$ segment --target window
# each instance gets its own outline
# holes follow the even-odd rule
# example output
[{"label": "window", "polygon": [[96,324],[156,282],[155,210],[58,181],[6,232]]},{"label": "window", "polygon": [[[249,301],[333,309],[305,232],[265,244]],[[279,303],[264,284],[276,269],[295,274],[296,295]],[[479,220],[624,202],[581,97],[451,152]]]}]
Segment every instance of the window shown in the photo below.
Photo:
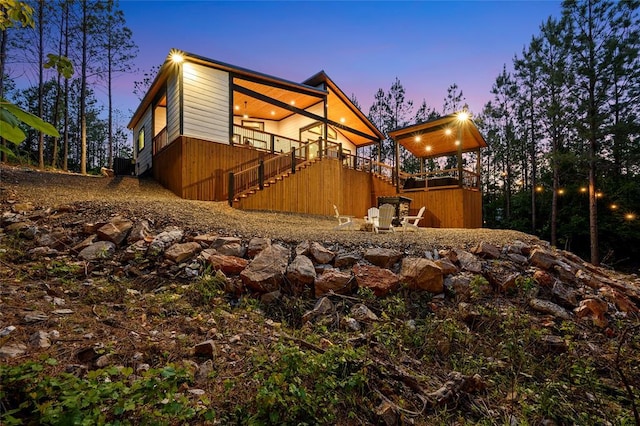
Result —
[{"label": "window", "polygon": [[144,127],[142,127],[138,135],[138,152],[140,152],[144,149],[145,143],[145,134]]}]

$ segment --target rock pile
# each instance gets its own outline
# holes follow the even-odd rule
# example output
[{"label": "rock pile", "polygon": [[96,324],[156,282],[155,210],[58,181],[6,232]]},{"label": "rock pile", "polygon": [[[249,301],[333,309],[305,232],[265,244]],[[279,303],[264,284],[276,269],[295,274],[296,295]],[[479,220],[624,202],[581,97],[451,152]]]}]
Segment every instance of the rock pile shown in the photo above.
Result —
[{"label": "rock pile", "polygon": [[[250,292],[276,304],[281,294],[319,298],[328,294],[349,294],[360,288],[370,289],[375,295],[381,297],[397,291],[402,285],[412,290],[440,294],[461,304],[493,293],[526,292],[531,310],[562,319],[576,318],[590,320],[599,327],[606,327],[611,318],[638,313],[640,304],[640,288],[638,280],[590,265],[570,252],[553,249],[545,241],[533,246],[519,241],[500,247],[482,242],[470,250],[459,248],[445,248],[426,251],[421,257],[391,248],[371,247],[353,251],[336,245],[329,248],[316,241],[288,243],[257,237],[245,240],[236,237],[186,231],[173,226],[156,231],[150,220],[116,216],[101,223],[79,223],[76,219],[65,222],[64,217],[73,218],[74,206],[62,206],[56,209],[39,210],[30,204],[16,204],[2,214],[0,224],[2,233],[30,240],[33,246],[27,253],[33,258],[81,264],[86,271],[94,274],[193,280],[209,268],[223,273],[229,289],[237,295]],[[64,225],[54,227],[50,224],[54,218]]]}]

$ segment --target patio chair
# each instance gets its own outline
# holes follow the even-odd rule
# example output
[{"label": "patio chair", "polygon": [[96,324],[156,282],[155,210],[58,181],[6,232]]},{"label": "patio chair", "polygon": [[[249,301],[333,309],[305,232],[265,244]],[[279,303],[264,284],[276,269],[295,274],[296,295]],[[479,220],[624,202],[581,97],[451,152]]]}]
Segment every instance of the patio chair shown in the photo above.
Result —
[{"label": "patio chair", "polygon": [[367,216],[365,216],[365,222],[373,225],[377,225],[379,216],[379,209],[376,207],[372,207],[368,209]]},{"label": "patio chair", "polygon": [[335,217],[336,217],[338,221],[338,225],[332,229],[335,229],[333,230],[350,229],[354,225],[353,218],[353,216],[344,215],[340,215],[340,214],[336,205],[333,205],[335,213]]},{"label": "patio chair", "polygon": [[414,216],[404,216],[401,223],[403,230],[409,230],[414,231],[418,229],[418,224],[423,217],[426,207],[424,206],[419,210],[418,215]]},{"label": "patio chair", "polygon": [[391,223],[395,212],[395,206],[388,204],[384,204],[379,208],[379,212],[378,225],[374,224],[374,230],[376,233],[387,232],[394,232],[394,228],[393,228]]}]

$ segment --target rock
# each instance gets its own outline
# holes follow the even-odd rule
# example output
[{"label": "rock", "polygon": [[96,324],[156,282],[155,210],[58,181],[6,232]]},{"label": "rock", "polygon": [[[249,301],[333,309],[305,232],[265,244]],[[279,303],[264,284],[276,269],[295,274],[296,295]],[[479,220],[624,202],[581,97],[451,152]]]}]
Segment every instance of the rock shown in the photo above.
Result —
[{"label": "rock", "polygon": [[376,296],[381,297],[386,295],[396,290],[400,283],[400,278],[390,270],[377,267],[378,266],[359,265],[355,265],[353,271],[358,287],[369,288],[373,291]]},{"label": "rock", "polygon": [[271,241],[269,238],[253,237],[249,242],[247,250],[247,255],[251,258],[255,257],[262,251],[267,247],[271,246]]},{"label": "rock", "polygon": [[143,259],[146,253],[148,248],[148,244],[143,240],[139,240],[134,243],[126,248],[123,254],[122,260],[127,261],[138,259]]},{"label": "rock", "polygon": [[231,256],[239,257],[243,257],[246,253],[246,248],[242,244],[240,238],[234,237],[219,237],[211,244],[211,248],[213,248],[220,254]]},{"label": "rock", "polygon": [[329,293],[332,291],[338,294],[347,294],[351,292],[353,287],[351,284],[352,278],[351,274],[334,269],[329,269],[316,278],[315,287],[315,296],[318,297]]},{"label": "rock", "polygon": [[390,268],[401,259],[402,253],[396,250],[391,249],[379,248],[371,248],[366,250],[364,256],[366,260],[373,264],[382,268]]},{"label": "rock", "polygon": [[380,419],[379,423],[388,426],[395,426],[399,424],[399,419],[400,417],[394,405],[392,405],[389,401],[383,400],[380,404],[376,409],[376,414]]},{"label": "rock", "polygon": [[523,255],[516,253],[508,253],[507,255],[509,259],[518,264],[523,265],[527,264],[528,262],[528,258]]},{"label": "rock", "polygon": [[357,332],[361,330],[361,328],[360,323],[354,318],[348,317],[344,317],[341,319],[341,323],[342,327],[348,330]]},{"label": "rock", "polygon": [[314,307],[311,311],[307,311],[302,317],[302,322],[305,323],[317,317],[332,313],[335,311],[335,307],[331,300],[326,297],[322,297],[316,301],[316,303]]},{"label": "rock", "polygon": [[563,353],[567,351],[568,347],[564,339],[559,336],[551,335],[546,335],[541,337],[541,344],[544,349],[543,354],[551,353]]},{"label": "rock", "polygon": [[567,320],[571,318],[570,314],[565,309],[558,305],[552,302],[545,300],[535,298],[529,299],[529,306],[533,309],[539,312],[552,315],[555,317],[562,319]]},{"label": "rock", "polygon": [[531,253],[531,246],[519,240],[515,240],[509,245],[505,247],[505,250],[509,253],[517,254],[527,256]]},{"label": "rock", "polygon": [[457,274],[458,270],[458,269],[449,259],[445,258],[441,258],[443,259],[439,259],[435,260],[436,265],[437,265],[441,268],[443,275]]},{"label": "rock", "polygon": [[350,310],[350,315],[358,321],[363,322],[371,322],[378,321],[377,315],[369,309],[366,305],[360,303],[353,306]]},{"label": "rock", "polygon": [[623,312],[630,313],[636,313],[640,312],[640,310],[629,298],[619,291],[612,288],[608,286],[604,286],[599,289],[599,295],[603,297],[607,300],[615,305],[617,309]]},{"label": "rock", "polygon": [[267,293],[263,294],[262,294],[260,298],[261,303],[265,304],[266,305],[274,304],[278,302],[282,299],[282,293],[278,290]]},{"label": "rock", "polygon": [[443,282],[443,277],[442,270],[434,261],[422,258],[407,257],[403,259],[400,274],[401,281],[407,284],[410,288],[424,290],[435,294],[442,293],[444,289]]},{"label": "rock", "polygon": [[33,347],[42,349],[47,348],[51,346],[51,341],[50,341],[48,333],[44,331],[37,331],[30,336],[29,340],[29,344]]},{"label": "rock", "polygon": [[14,204],[11,206],[11,210],[16,213],[20,213],[21,214],[29,212],[36,210],[35,209],[34,205],[30,202],[25,202],[27,203],[18,203]]},{"label": "rock", "polygon": [[97,234],[92,234],[81,242],[73,246],[71,250],[75,253],[78,253],[89,246],[97,241]]},{"label": "rock", "polygon": [[16,330],[16,327],[11,325],[5,327],[0,330],[0,338],[4,337],[8,335],[12,332]]},{"label": "rock", "polygon": [[127,243],[132,244],[138,241],[145,240],[151,237],[153,233],[150,225],[147,220],[141,220],[134,223],[127,238]]},{"label": "rock", "polygon": [[27,346],[21,343],[9,343],[11,344],[6,344],[0,347],[0,358],[15,358],[24,355],[27,351]]},{"label": "rock", "polygon": [[213,359],[215,352],[215,342],[212,340],[207,340],[194,346],[194,355],[198,357],[202,357],[206,358]]},{"label": "rock", "polygon": [[112,258],[114,254],[116,249],[116,245],[110,241],[99,241],[84,249],[79,253],[79,257],[84,260],[91,261],[101,259],[107,259]]},{"label": "rock", "polygon": [[120,217],[116,217],[96,231],[99,239],[103,241],[109,241],[118,246],[125,240],[133,226],[133,222],[129,220]]},{"label": "rock", "polygon": [[112,355],[110,354],[106,354],[99,356],[95,361],[95,366],[98,368],[104,368],[110,365],[111,363]]},{"label": "rock", "polygon": [[248,265],[241,273],[240,276],[245,286],[262,293],[266,293],[280,289],[286,269],[288,264],[289,250],[277,244],[268,247],[261,251]]},{"label": "rock", "polygon": [[473,248],[471,252],[476,255],[486,259],[495,259],[499,258],[501,254],[501,250],[496,246],[492,244],[485,242],[480,242],[477,246]]},{"label": "rock", "polygon": [[544,249],[538,247],[533,250],[530,255],[529,260],[530,264],[547,271],[552,269],[554,265],[556,265],[557,261],[556,257],[552,254]]},{"label": "rock", "polygon": [[552,287],[556,280],[556,278],[547,272],[543,270],[538,269],[534,272],[533,279],[542,287]]},{"label": "rock", "polygon": [[292,294],[296,296],[302,295],[306,286],[312,286],[316,278],[316,272],[312,262],[306,255],[298,255],[287,268],[286,275],[291,285]]},{"label": "rock", "polygon": [[71,240],[64,230],[57,230],[50,233],[45,233],[38,236],[37,235],[36,242],[38,245],[48,247],[57,250],[64,250],[67,246],[71,244]]},{"label": "rock", "polygon": [[207,260],[214,270],[221,270],[225,274],[230,274],[237,275],[241,273],[248,265],[249,261],[245,259],[233,256],[229,256],[220,254],[213,254],[209,256],[208,255]]},{"label": "rock", "polygon": [[194,242],[188,242],[186,243],[180,243],[171,245],[164,253],[165,258],[177,263],[180,263],[195,256],[201,249],[200,243]]},{"label": "rock", "polygon": [[199,365],[194,375],[195,383],[200,384],[206,383],[209,379],[209,375],[213,372],[213,362],[210,358],[203,363]]},{"label": "rock", "polygon": [[580,318],[590,317],[595,325],[601,328],[607,327],[608,323],[605,317],[605,314],[608,310],[608,306],[606,302],[596,297],[582,300],[579,305],[574,311],[579,319]]},{"label": "rock", "polygon": [[480,260],[473,254],[461,249],[456,249],[455,252],[457,260],[460,264],[462,269],[476,274],[482,272],[482,264]]},{"label": "rock", "polygon": [[337,268],[343,268],[350,267],[362,259],[359,253],[353,252],[339,252],[336,256],[334,260],[334,266]]},{"label": "rock", "polygon": [[220,237],[216,234],[212,234],[206,233],[208,234],[203,234],[193,237],[193,241],[203,244],[206,246],[210,246]]},{"label": "rock", "polygon": [[148,251],[151,256],[156,256],[162,253],[168,247],[182,240],[184,234],[182,230],[176,227],[169,227],[168,229],[155,236],[149,247]]},{"label": "rock", "polygon": [[51,257],[56,256],[59,254],[58,250],[48,247],[37,247],[28,251],[28,253],[32,258],[47,257]]},{"label": "rock", "polygon": [[572,289],[558,281],[553,284],[552,293],[558,302],[563,305],[571,308],[575,308],[578,304],[576,292]]},{"label": "rock", "polygon": [[319,243],[314,242],[310,244],[309,253],[313,258],[317,262],[321,264],[327,264],[331,263],[335,256],[335,253],[327,249]]},{"label": "rock", "polygon": [[56,309],[51,312],[52,314],[61,315],[69,315],[74,313],[74,311],[70,309]]},{"label": "rock", "polygon": [[465,302],[471,299],[471,292],[470,287],[471,277],[467,275],[463,274],[458,274],[460,275],[455,275],[445,278],[443,283],[444,287],[449,295],[454,298],[455,302]]},{"label": "rock", "polygon": [[503,292],[509,291],[515,289],[516,285],[516,280],[520,277],[520,273],[514,271],[501,264],[490,264],[486,272],[486,276],[490,284],[495,288]]},{"label": "rock", "polygon": [[40,311],[32,311],[34,312],[29,312],[25,314],[23,318],[23,322],[29,324],[48,320],[49,316],[44,313]]}]

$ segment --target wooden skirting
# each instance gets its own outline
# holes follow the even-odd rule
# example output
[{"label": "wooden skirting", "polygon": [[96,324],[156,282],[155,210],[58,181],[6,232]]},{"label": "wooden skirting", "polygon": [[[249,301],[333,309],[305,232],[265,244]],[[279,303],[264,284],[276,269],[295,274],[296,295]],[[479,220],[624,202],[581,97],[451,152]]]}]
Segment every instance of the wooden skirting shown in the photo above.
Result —
[{"label": "wooden skirting", "polygon": [[480,191],[461,188],[452,188],[423,191],[413,191],[400,194],[412,199],[410,210],[410,214],[415,215],[422,206],[426,206],[424,219],[418,225],[422,227],[451,228],[478,228],[482,227],[482,195]]}]

